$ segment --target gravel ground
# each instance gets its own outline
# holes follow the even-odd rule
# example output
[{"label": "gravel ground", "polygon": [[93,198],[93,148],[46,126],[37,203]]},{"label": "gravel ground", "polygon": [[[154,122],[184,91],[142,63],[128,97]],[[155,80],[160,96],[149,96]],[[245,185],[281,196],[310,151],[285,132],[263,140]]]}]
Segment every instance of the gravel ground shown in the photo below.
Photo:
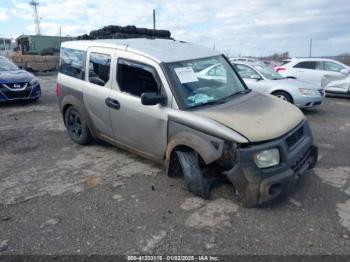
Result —
[{"label": "gravel ground", "polygon": [[55,76],[42,76],[41,80],[43,91],[42,99],[34,103],[0,105],[0,254],[133,254],[137,253],[172,254],[350,254],[350,99],[328,98],[321,109],[304,111],[310,122],[320,153],[317,167],[300,180],[297,187],[288,199],[265,208],[247,209],[240,206],[230,185],[224,184],[214,188],[212,199],[207,202],[188,193],[182,179],[167,177],[161,167],[139,157],[101,142],[96,142],[88,146],[80,146],[73,143],[65,131],[54,93]]}]

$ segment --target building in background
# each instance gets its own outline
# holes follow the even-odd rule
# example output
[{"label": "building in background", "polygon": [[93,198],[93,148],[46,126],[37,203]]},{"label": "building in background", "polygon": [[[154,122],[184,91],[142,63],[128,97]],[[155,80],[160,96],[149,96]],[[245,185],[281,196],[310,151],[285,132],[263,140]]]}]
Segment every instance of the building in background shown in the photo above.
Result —
[{"label": "building in background", "polygon": [[72,40],[74,39],[71,37],[50,36],[40,35],[20,35],[16,40],[17,45],[23,54],[52,54],[59,51],[60,46],[62,42]]},{"label": "building in background", "polygon": [[14,44],[13,44],[11,39],[9,38],[0,38],[0,56],[10,57],[13,52]]}]

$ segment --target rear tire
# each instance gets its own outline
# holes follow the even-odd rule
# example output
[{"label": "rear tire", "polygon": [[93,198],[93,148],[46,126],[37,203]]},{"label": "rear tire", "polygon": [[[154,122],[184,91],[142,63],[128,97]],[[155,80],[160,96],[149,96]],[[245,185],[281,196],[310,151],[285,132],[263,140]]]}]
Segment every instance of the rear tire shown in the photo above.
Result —
[{"label": "rear tire", "polygon": [[293,103],[293,99],[292,98],[287,92],[282,91],[278,91],[271,94],[281,99],[290,103]]},{"label": "rear tire", "polygon": [[65,124],[69,135],[72,140],[78,144],[83,145],[90,143],[93,139],[89,129],[85,118],[82,113],[78,110],[78,108],[74,106],[70,106],[65,112]]}]

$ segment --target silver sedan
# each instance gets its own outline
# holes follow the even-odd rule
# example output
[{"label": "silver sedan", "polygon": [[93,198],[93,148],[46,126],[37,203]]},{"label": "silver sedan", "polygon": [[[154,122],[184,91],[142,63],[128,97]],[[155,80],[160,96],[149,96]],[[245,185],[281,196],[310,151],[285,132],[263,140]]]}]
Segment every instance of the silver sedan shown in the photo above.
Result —
[{"label": "silver sedan", "polygon": [[298,108],[308,108],[318,106],[323,104],[325,97],[324,89],[315,84],[290,78],[286,78],[265,65],[261,63],[240,63],[234,62],[233,65],[249,88],[255,91],[271,94],[296,105]]}]

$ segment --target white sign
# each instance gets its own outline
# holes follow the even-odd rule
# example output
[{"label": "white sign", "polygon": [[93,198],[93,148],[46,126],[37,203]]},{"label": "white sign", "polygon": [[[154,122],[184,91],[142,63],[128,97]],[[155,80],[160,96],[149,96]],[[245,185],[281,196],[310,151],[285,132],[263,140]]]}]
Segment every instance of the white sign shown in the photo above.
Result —
[{"label": "white sign", "polygon": [[197,82],[198,80],[198,79],[192,67],[183,67],[179,68],[176,68],[174,69],[179,79],[182,84],[192,82]]}]

